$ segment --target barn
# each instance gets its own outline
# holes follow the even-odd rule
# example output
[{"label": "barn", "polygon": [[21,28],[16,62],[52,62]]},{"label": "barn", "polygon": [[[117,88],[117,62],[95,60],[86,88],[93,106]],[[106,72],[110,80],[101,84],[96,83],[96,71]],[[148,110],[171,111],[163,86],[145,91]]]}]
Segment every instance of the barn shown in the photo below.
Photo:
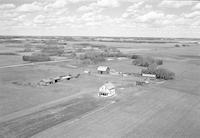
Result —
[{"label": "barn", "polygon": [[110,68],[106,66],[99,66],[97,69],[98,73],[101,74],[109,74],[110,70]]}]

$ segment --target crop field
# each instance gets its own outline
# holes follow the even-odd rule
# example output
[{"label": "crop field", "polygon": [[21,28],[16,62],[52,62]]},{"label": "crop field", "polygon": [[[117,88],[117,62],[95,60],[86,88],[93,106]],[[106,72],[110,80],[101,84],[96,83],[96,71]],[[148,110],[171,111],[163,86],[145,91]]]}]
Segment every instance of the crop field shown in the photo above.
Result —
[{"label": "crop field", "polygon": [[42,131],[58,124],[72,119],[80,117],[80,115],[86,114],[87,113],[107,103],[100,101],[99,101],[92,97],[81,97],[79,98],[73,99],[68,101],[61,104],[57,104],[53,106],[47,108],[41,111],[35,112],[34,113],[23,116],[4,122],[1,123],[0,128],[0,133],[2,138],[5,137],[18,137],[22,138],[29,137]]},{"label": "crop field", "polygon": [[[118,41],[118,37],[110,41],[106,41],[100,37],[82,37],[40,37],[22,37],[19,42],[16,38],[5,38],[0,40],[0,137],[5,138],[25,138],[29,137],[38,138],[60,138],[64,137],[77,138],[95,138],[113,138],[152,137],[181,137],[191,137],[198,138],[200,135],[200,71],[199,57],[200,45],[197,43],[189,42],[182,39],[167,39],[163,40],[159,39],[135,39],[127,41]],[[154,80],[149,80],[148,84],[140,86],[136,85],[136,81],[142,81],[147,78],[141,77],[141,70],[148,67],[134,65],[132,57],[134,55],[150,57],[163,60],[163,64],[158,66],[158,68],[165,68],[175,73],[175,78],[171,80],[158,79]],[[111,82],[115,85],[116,95],[112,97],[104,98],[98,96],[99,88],[107,82]],[[45,80],[67,75],[74,76],[69,80],[65,80],[45,86],[40,85],[41,80]],[[109,74],[99,74],[97,70],[98,66],[107,66],[111,69]],[[23,56],[29,57],[25,61]]]}]

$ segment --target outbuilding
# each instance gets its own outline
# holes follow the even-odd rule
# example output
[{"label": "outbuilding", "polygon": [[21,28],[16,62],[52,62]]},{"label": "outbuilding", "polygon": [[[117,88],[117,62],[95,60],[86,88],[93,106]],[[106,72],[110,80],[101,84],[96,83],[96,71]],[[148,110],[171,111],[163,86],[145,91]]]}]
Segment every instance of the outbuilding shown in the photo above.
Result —
[{"label": "outbuilding", "polygon": [[55,83],[62,81],[61,80],[61,78],[59,77],[55,77],[54,79]]},{"label": "outbuilding", "polygon": [[101,74],[109,74],[110,70],[110,68],[106,66],[99,66],[97,69],[98,73]]},{"label": "outbuilding", "polygon": [[43,79],[38,83],[43,86],[47,86],[54,83],[55,82],[51,79]]},{"label": "outbuilding", "polygon": [[99,94],[97,95],[101,96],[106,97],[115,95],[116,91],[115,93],[115,87],[113,83],[109,82],[105,84],[99,88]]},{"label": "outbuilding", "polygon": [[64,76],[60,76],[61,80],[70,80],[72,77],[72,75],[66,75]]},{"label": "outbuilding", "polygon": [[145,77],[152,79],[156,79],[156,75],[154,74],[148,74],[142,73],[142,76]]}]

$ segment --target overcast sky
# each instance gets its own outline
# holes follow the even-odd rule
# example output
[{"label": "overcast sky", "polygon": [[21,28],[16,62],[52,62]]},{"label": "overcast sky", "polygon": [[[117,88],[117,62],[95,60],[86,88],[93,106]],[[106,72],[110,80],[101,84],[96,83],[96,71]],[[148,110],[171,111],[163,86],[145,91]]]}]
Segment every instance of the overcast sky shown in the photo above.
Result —
[{"label": "overcast sky", "polygon": [[91,36],[118,36],[149,37],[200,37],[200,0],[122,0],[0,0],[0,35],[75,35],[80,36],[84,35]]}]

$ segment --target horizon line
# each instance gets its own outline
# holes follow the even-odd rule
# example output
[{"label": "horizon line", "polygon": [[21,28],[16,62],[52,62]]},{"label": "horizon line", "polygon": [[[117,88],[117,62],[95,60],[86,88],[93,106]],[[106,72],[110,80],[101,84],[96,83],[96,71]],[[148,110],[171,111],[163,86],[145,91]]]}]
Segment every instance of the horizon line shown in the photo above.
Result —
[{"label": "horizon line", "polygon": [[1,35],[0,33],[0,36],[4,36],[15,37],[100,37],[104,38],[102,37],[111,38],[161,38],[176,39],[200,39],[200,37],[167,37],[159,36],[161,37],[153,36],[109,36],[95,35],[97,36],[93,35],[95,36],[89,35]]}]

